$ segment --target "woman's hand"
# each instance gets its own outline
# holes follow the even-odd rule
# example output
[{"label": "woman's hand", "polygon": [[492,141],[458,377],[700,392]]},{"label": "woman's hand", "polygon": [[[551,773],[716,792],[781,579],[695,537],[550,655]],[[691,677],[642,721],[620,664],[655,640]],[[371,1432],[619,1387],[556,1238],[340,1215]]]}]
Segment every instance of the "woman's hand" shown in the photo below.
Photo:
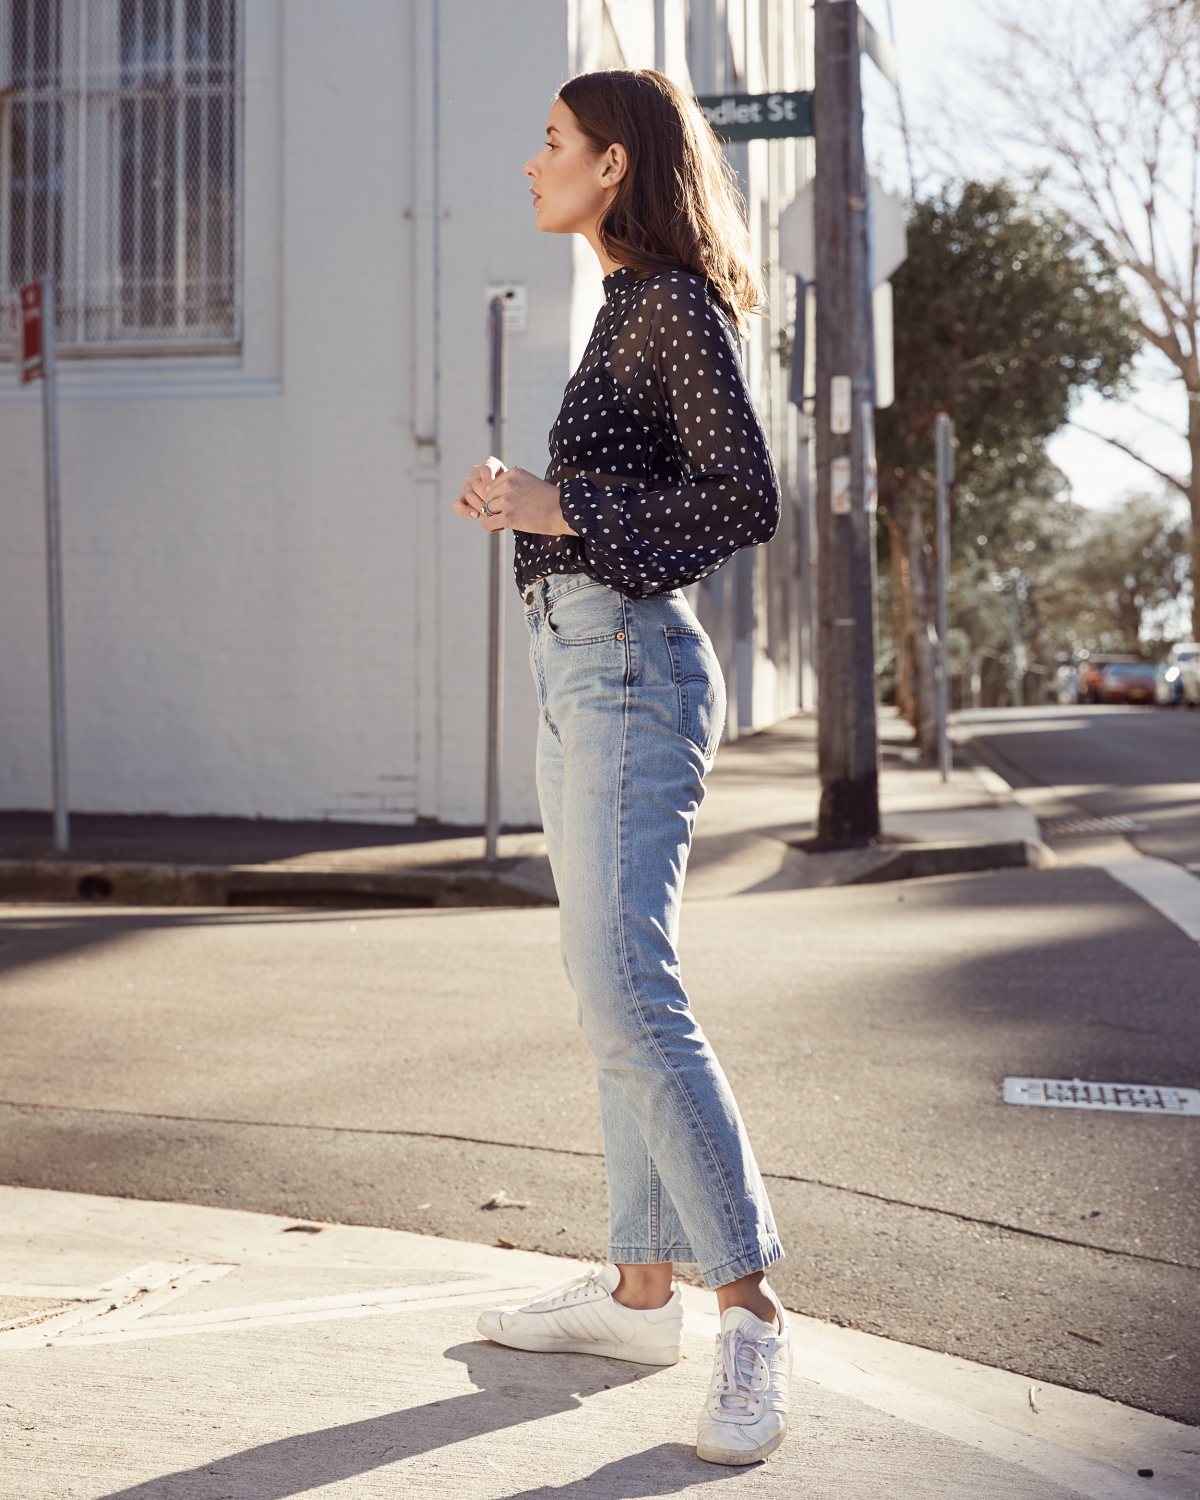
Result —
[{"label": "woman's hand", "polygon": [[505,472],[505,466],[497,457],[489,456],[482,464],[474,467],[464,484],[462,494],[452,503],[452,511],[469,519],[480,519],[482,512],[482,506],[487,493],[487,488],[497,477]]},{"label": "woman's hand", "polygon": [[[454,502],[453,508],[458,514],[479,519],[484,530],[490,532],[511,529],[539,535],[576,535],[562,517],[559,488],[519,468],[504,469],[496,459],[490,457],[484,464],[473,469],[458,500]],[[486,502],[487,514],[482,510]]]}]

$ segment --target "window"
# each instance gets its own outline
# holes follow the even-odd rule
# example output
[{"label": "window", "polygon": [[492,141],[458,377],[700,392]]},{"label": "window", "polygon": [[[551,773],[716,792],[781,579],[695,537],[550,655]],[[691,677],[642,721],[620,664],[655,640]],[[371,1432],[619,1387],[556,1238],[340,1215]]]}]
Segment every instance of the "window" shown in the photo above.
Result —
[{"label": "window", "polygon": [[8,319],[17,288],[41,275],[55,277],[60,347],[64,354],[170,353],[236,348],[240,341],[241,43],[237,0],[0,0],[0,301]]}]

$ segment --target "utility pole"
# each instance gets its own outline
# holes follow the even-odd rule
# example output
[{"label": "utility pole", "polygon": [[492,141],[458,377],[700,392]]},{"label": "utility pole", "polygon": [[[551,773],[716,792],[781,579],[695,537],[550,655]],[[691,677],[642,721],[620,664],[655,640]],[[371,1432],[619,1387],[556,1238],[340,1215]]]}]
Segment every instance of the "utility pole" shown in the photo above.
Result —
[{"label": "utility pole", "polygon": [[867,179],[864,160],[857,0],[817,0],[814,6],[816,72],[814,88],[816,320],[816,441],[818,548],[818,736],[821,795],[817,843],[827,846],[863,845],[879,836],[874,633],[874,476],[867,472],[873,460],[871,433],[874,391],[867,229]]}]

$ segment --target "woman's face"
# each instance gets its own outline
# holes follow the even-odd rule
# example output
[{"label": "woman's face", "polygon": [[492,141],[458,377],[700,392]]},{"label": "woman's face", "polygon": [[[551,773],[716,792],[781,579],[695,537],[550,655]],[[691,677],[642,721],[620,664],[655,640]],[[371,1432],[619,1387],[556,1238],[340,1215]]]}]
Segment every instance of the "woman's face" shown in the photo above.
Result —
[{"label": "woman's face", "polygon": [[524,172],[530,179],[538,230],[551,233],[581,233],[591,237],[627,168],[624,148],[618,144],[597,155],[578,126],[571,109],[559,98],[551,108],[546,129],[547,142],[543,150],[525,164]]}]

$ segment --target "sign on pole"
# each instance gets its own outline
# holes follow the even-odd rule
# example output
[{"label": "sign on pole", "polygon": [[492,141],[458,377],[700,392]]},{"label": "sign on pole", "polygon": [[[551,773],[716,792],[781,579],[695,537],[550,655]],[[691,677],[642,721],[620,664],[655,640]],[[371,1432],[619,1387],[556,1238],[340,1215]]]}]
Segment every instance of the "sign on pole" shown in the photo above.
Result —
[{"label": "sign on pole", "polygon": [[20,317],[20,376],[22,383],[43,380],[44,471],[53,794],[54,846],[59,852],[69,849],[69,813],[67,763],[58,449],[55,296],[52,278],[23,286],[19,295]]},{"label": "sign on pole", "polygon": [[813,96],[811,91],[752,95],[738,94],[699,96],[697,100],[709,124],[719,139],[730,142],[765,139],[808,137],[813,135]]},{"label": "sign on pole", "polygon": [[41,282],[34,282],[22,288],[20,294],[20,335],[21,339],[20,372],[21,384],[29,383],[43,377],[42,294]]}]

